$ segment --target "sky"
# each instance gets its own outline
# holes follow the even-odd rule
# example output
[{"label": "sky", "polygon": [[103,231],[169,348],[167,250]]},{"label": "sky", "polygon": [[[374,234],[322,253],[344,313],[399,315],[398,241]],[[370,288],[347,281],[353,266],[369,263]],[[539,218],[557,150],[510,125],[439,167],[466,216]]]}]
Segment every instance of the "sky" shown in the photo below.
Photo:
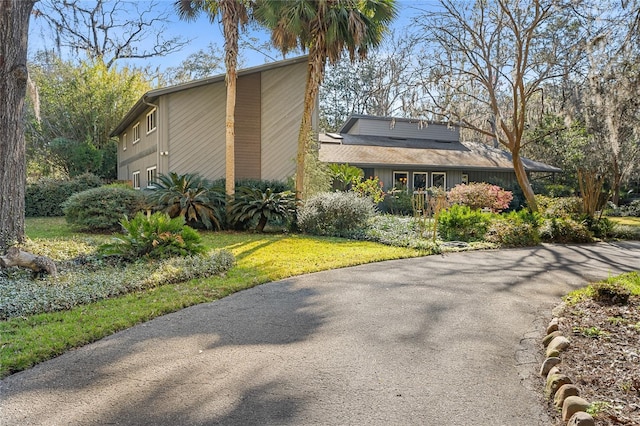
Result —
[{"label": "sky", "polygon": [[[165,37],[180,36],[189,40],[189,44],[178,52],[162,57],[140,60],[132,60],[126,64],[144,68],[148,66],[162,70],[179,65],[181,61],[190,54],[206,48],[211,41],[222,50],[224,39],[222,35],[221,26],[217,23],[211,23],[207,17],[202,16],[194,22],[186,22],[179,19],[173,8],[173,0],[156,0],[157,6],[168,12],[171,20],[163,34]],[[419,13],[419,10],[433,8],[438,0],[397,0],[399,13],[393,25],[393,29],[398,30],[410,25],[412,17]],[[29,48],[30,55],[42,48],[54,49],[55,45],[50,35],[46,29],[44,20],[40,18],[32,18],[30,25]],[[251,49],[245,49],[241,50],[242,68],[256,66],[282,57],[273,57],[278,52],[271,52],[272,58]],[[249,28],[242,37],[254,37],[261,41],[268,41],[269,37],[268,33],[263,29]],[[138,3],[150,3],[145,0],[139,0]],[[88,5],[94,2],[86,1]]]}]

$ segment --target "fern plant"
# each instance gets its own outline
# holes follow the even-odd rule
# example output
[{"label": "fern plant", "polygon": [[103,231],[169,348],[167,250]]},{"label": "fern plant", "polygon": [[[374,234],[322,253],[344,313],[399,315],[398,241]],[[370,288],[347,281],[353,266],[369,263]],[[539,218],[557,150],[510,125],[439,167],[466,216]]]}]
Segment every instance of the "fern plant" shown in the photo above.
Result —
[{"label": "fern plant", "polygon": [[155,204],[156,209],[166,212],[172,218],[181,216],[189,226],[197,227],[201,224],[207,229],[220,229],[223,221],[223,215],[225,203],[224,189],[212,185],[205,179],[196,174],[186,174],[182,175],[172,172],[167,175],[162,175],[157,178],[154,184],[156,188],[149,196],[150,200]]},{"label": "fern plant", "polygon": [[295,212],[295,197],[293,191],[273,192],[271,188],[267,188],[264,192],[257,188],[239,187],[236,192],[234,201],[230,213],[230,218],[231,222],[245,226],[257,220],[256,231],[263,232],[266,225],[269,220],[279,220],[286,221],[292,218]]},{"label": "fern plant", "polygon": [[99,251],[105,255],[115,255],[131,261],[144,257],[160,259],[178,256],[185,256],[205,253],[206,249],[201,243],[201,238],[197,231],[185,225],[183,217],[170,218],[166,213],[156,212],[148,217],[140,212],[132,219],[125,218],[120,222],[125,232],[124,236],[114,238],[112,242],[100,246]]}]

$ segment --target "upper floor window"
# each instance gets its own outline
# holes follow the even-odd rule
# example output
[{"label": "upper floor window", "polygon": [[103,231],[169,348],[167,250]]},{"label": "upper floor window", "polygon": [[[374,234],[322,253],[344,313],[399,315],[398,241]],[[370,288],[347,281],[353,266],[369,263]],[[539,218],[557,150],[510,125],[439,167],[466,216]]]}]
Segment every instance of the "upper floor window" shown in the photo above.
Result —
[{"label": "upper floor window", "polygon": [[139,122],[135,124],[132,129],[133,137],[133,144],[137,143],[140,139]]},{"label": "upper floor window", "polygon": [[127,133],[124,133],[122,139],[122,146],[123,151],[126,151],[127,147]]},{"label": "upper floor window", "polygon": [[147,134],[155,130],[156,128],[156,111],[155,107],[152,111],[147,114],[146,119],[147,126],[146,129]]}]

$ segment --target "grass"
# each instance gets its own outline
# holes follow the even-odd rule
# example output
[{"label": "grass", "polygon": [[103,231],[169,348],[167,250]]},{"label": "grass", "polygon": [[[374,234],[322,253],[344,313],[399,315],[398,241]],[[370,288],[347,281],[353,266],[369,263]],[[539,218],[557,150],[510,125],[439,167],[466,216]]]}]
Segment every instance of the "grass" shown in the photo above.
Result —
[{"label": "grass", "polygon": [[628,217],[618,217],[608,216],[608,219],[615,223],[620,225],[631,226],[635,226],[640,227],[640,217],[626,216]]},{"label": "grass", "polygon": [[[602,282],[614,285],[618,285],[630,291],[631,295],[640,296],[640,271],[637,271],[611,277]],[[588,286],[568,293],[564,298],[565,303],[570,306],[575,304],[588,298],[593,298],[596,292],[594,288],[594,284],[596,285],[599,283],[595,283]]]},{"label": "grass", "polygon": [[[424,253],[413,249],[387,246],[375,243],[341,239],[279,234],[219,233],[202,233],[204,243],[211,249],[227,248],[236,256],[237,264],[226,276],[191,281],[173,285],[165,285],[150,290],[133,293],[64,311],[22,317],[0,322],[0,377],[4,377],[66,352],[132,326],[180,309],[200,303],[216,300],[232,293],[267,282],[307,273],[385,260],[420,256]],[[69,238],[76,236],[61,218],[29,218],[25,226],[30,239]]]}]

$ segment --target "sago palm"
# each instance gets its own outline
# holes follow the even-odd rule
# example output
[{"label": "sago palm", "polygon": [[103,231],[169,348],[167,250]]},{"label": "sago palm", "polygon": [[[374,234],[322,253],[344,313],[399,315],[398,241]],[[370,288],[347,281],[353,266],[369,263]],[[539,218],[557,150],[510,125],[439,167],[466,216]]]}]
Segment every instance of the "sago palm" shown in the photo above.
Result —
[{"label": "sago palm", "polygon": [[305,155],[313,139],[312,124],[312,113],[315,105],[319,87],[323,80],[326,62],[334,63],[339,60],[343,51],[347,50],[352,61],[358,57],[365,58],[370,48],[378,46],[387,27],[396,15],[395,0],[257,0],[254,7],[255,19],[271,31],[272,42],[285,53],[298,47],[308,52],[307,78],[305,91],[303,115],[300,127],[297,150],[296,183],[295,188],[297,198],[303,198],[305,159]]},{"label": "sago palm", "polygon": [[256,232],[263,232],[266,225],[269,220],[287,220],[291,218],[295,212],[295,199],[294,195],[291,191],[277,192],[273,192],[271,188],[267,188],[264,192],[257,188],[243,187],[239,187],[238,192],[231,211],[231,220],[238,224],[247,224],[257,219]]}]

